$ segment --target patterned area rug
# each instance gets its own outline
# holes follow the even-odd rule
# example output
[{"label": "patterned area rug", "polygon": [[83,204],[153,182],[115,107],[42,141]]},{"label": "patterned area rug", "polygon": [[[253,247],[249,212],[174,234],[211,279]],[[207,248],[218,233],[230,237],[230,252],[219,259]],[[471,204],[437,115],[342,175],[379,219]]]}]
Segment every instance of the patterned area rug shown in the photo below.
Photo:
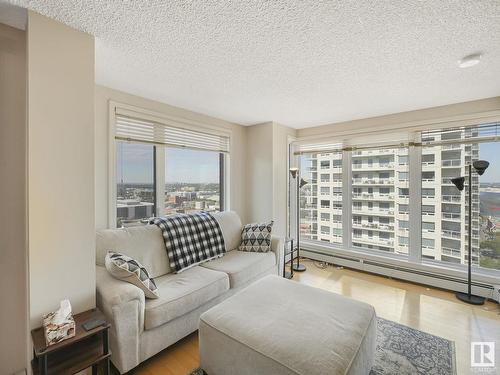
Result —
[{"label": "patterned area rug", "polygon": [[[375,363],[369,375],[456,375],[455,358],[455,351],[454,342],[384,319],[378,317],[377,345],[375,359]],[[189,375],[203,375],[202,369],[196,369]]]}]

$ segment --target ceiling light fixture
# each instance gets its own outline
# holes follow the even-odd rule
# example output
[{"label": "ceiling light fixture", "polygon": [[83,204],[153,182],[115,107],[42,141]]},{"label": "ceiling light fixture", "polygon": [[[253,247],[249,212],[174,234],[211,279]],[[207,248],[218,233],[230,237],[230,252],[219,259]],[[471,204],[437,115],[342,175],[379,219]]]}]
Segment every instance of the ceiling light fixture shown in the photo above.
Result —
[{"label": "ceiling light fixture", "polygon": [[480,61],[482,55],[479,53],[475,54],[473,54],[466,56],[458,61],[458,66],[461,68],[466,68],[471,67],[478,64]]}]

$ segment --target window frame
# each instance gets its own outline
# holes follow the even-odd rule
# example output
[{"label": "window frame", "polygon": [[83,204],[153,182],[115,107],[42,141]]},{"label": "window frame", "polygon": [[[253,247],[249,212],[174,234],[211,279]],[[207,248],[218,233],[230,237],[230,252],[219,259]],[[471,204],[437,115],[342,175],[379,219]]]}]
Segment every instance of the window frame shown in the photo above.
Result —
[{"label": "window frame", "polygon": [[[410,190],[408,219],[410,223],[409,235],[409,251],[407,256],[395,253],[383,253],[374,249],[365,249],[353,246],[352,241],[353,234],[352,219],[352,177],[357,170],[351,167],[351,156],[354,151],[343,151],[342,155],[343,165],[342,174],[343,204],[343,243],[322,243],[318,241],[303,239],[301,242],[304,248],[305,253],[317,254],[319,259],[327,260],[330,255],[342,259],[359,259],[362,266],[364,261],[374,261],[383,264],[389,264],[418,271],[429,272],[439,276],[449,276],[462,278],[466,275],[467,265],[463,264],[446,263],[439,260],[427,259],[423,256],[422,233],[422,199],[421,195],[422,185],[422,147],[416,147],[410,146],[408,150],[408,174]],[[460,118],[432,120],[425,122],[407,124],[406,132],[410,145],[414,142],[418,144],[421,131],[428,130],[479,125],[491,122],[500,122],[500,111],[492,111],[483,115],[477,114]],[[474,277],[477,282],[494,283],[498,284],[500,280],[500,274],[499,270],[477,267],[473,267]],[[359,130],[353,133],[329,134],[333,143],[340,138],[345,143],[357,144],[352,139],[359,137],[363,130]],[[303,140],[303,142],[311,142],[312,138]],[[298,142],[302,142],[299,137]]]},{"label": "window frame", "polygon": [[[230,148],[228,153],[219,153],[219,178],[221,199],[220,204],[220,211],[227,211],[231,209],[230,204],[230,154],[232,150],[232,130],[219,127],[219,126],[202,123],[184,118],[176,117],[127,104],[110,100],[108,104],[108,166],[107,170],[108,176],[108,205],[107,220],[108,228],[116,228],[117,221],[116,214],[117,185],[116,176],[116,141],[115,137],[116,129],[116,118],[117,112],[132,112],[138,118],[142,118],[167,125],[175,124],[177,127],[217,135],[222,135],[228,137]],[[154,151],[154,173],[156,197],[156,202],[155,211],[156,215],[163,211],[163,206],[165,195],[165,159],[166,145],[155,144]]]}]

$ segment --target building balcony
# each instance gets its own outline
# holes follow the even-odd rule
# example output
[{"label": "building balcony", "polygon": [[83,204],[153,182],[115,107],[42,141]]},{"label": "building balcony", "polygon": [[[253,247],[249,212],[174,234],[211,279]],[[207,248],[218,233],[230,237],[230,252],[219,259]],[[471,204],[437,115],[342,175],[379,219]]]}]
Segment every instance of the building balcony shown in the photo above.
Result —
[{"label": "building balcony", "polygon": [[352,153],[352,157],[375,156],[373,155],[385,155],[389,154],[392,155],[394,154],[393,150],[389,149],[372,149],[374,150],[357,151],[353,151]]},{"label": "building balcony", "polygon": [[462,148],[462,146],[458,144],[450,144],[448,145],[442,145],[442,149],[443,151],[448,150],[461,150]]},{"label": "building balcony", "polygon": [[355,200],[373,200],[377,201],[379,200],[383,201],[392,200],[394,199],[394,195],[390,194],[380,194],[376,195],[372,193],[353,193],[351,197]]},{"label": "building balcony", "polygon": [[461,196],[459,195],[442,195],[442,202],[451,203],[461,203]]},{"label": "building balcony", "polygon": [[434,200],[435,199],[435,195],[431,195],[423,194],[422,197],[422,199],[430,199]]},{"label": "building balcony", "polygon": [[382,239],[375,237],[370,237],[362,235],[363,236],[357,236],[353,235],[353,241],[362,243],[370,245],[379,245],[383,246],[392,247],[394,246],[394,240],[390,239]]},{"label": "building balcony", "polygon": [[317,209],[317,205],[311,204],[305,204],[305,205],[301,207],[301,209],[310,210],[315,210]]},{"label": "building balcony", "polygon": [[357,178],[353,179],[353,185],[387,185],[394,184],[394,179],[390,178],[386,179],[381,179],[375,178],[367,179],[369,178],[363,179],[362,179]]},{"label": "building balcony", "polygon": [[456,221],[460,221],[461,219],[461,214],[459,213],[451,213],[443,212],[442,215],[442,219],[445,220]]},{"label": "building balcony", "polygon": [[407,228],[399,228],[398,230],[398,234],[403,236],[407,236],[409,231],[409,229]]},{"label": "building balcony", "polygon": [[368,216],[393,216],[395,211],[391,210],[376,210],[376,211],[372,209],[364,208],[359,209],[353,208],[352,212],[356,214],[358,214]]},{"label": "building balcony", "polygon": [[455,239],[459,239],[461,238],[461,234],[459,231],[447,230],[442,230],[442,236],[445,237]]},{"label": "building balcony", "polygon": [[394,169],[394,164],[392,163],[385,163],[383,164],[371,164],[373,165],[367,164],[353,164],[352,167],[353,170],[366,170],[370,171],[377,170]]},{"label": "building balcony", "polygon": [[442,184],[445,185],[452,185],[454,186],[452,182],[451,181],[452,178],[455,178],[453,177],[443,177],[442,180]]},{"label": "building balcony", "polygon": [[381,224],[377,223],[353,223],[352,226],[353,228],[360,229],[374,230],[377,231],[394,232],[394,225]]},{"label": "building balcony", "polygon": [[441,250],[442,254],[449,256],[460,258],[461,258],[461,250],[459,249],[450,248],[446,247],[441,247]]},{"label": "building balcony", "polygon": [[460,167],[464,164],[463,163],[461,159],[445,159],[447,160],[442,160],[442,164],[441,162],[442,167]]}]

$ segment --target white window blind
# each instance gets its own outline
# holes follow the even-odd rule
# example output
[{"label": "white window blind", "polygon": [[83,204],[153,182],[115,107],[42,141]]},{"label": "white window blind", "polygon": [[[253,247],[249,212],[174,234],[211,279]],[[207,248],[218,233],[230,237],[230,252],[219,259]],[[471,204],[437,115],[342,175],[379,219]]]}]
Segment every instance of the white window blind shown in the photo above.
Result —
[{"label": "white window blind", "polygon": [[127,116],[116,114],[115,139],[125,141],[168,145],[166,146],[194,149],[228,153],[230,148],[229,136],[209,133],[202,131],[197,131],[163,124],[152,121],[139,119]]},{"label": "white window blind", "polygon": [[293,144],[293,146],[295,155],[314,153],[328,153],[341,152],[343,147],[342,143],[301,143],[297,142]]},{"label": "white window blind", "polygon": [[345,136],[337,139],[325,140],[298,141],[293,143],[294,154],[296,155],[312,153],[332,153],[346,151],[357,151],[373,149],[380,149],[384,148],[389,149],[413,146],[416,144],[412,141],[408,132],[392,132],[389,134],[384,133],[366,136],[360,135]]}]

